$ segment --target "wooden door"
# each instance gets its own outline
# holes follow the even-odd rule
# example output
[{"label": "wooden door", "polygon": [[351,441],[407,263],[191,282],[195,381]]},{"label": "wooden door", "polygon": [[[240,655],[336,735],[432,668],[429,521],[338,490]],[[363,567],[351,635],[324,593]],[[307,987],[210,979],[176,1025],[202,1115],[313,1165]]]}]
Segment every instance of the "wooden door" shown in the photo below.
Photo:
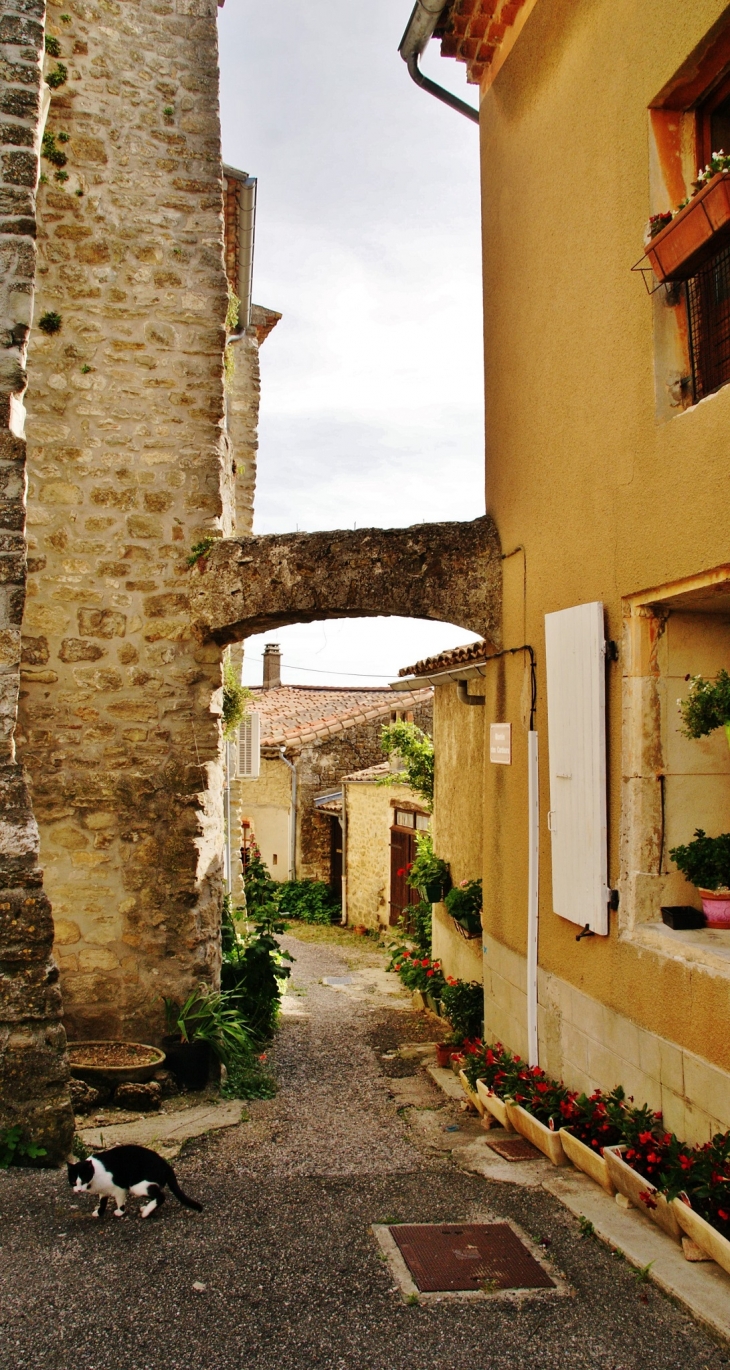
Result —
[{"label": "wooden door", "polygon": [[342,828],[337,817],[331,817],[330,862],[330,886],[340,899],[342,893],[343,851]]},{"label": "wooden door", "polygon": [[415,831],[393,826],[391,830],[390,857],[390,891],[389,922],[391,926],[395,925],[408,907],[419,902],[418,892],[406,883],[407,869],[416,857]]}]

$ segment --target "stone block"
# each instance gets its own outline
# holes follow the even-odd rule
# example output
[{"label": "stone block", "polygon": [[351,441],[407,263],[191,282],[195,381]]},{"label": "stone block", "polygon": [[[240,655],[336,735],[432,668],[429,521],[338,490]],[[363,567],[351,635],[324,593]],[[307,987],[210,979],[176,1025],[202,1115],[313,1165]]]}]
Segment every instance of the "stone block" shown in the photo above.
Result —
[{"label": "stone block", "polygon": [[117,1086],[114,1096],[114,1103],[120,1107],[145,1112],[158,1111],[161,1105],[162,1097],[162,1087],[158,1081],[154,1080],[147,1083],[124,1083]]},{"label": "stone block", "polygon": [[75,638],[64,638],[58,652],[59,659],[65,663],[84,661],[97,661],[105,655],[105,650],[97,643],[88,640]]},{"label": "stone block", "polygon": [[125,636],[127,625],[127,616],[117,610],[90,608],[80,608],[77,612],[78,627],[81,638],[93,637],[107,639]]}]

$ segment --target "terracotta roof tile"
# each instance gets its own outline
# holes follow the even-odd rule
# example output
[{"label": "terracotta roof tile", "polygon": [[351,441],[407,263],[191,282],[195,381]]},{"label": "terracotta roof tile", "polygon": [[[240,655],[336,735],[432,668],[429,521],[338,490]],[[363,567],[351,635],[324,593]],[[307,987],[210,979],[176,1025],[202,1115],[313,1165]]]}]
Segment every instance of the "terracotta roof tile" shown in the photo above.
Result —
[{"label": "terracotta roof tile", "polygon": [[479,84],[492,67],[496,68],[513,43],[526,14],[533,7],[529,0],[458,0],[448,8],[436,27],[434,36],[441,39],[441,55],[465,62],[467,67],[467,80],[473,84]]},{"label": "terracotta roof tile", "polygon": [[301,746],[323,737],[337,734],[351,727],[389,716],[390,711],[407,709],[428,703],[432,696],[430,687],[396,694],[389,689],[292,686],[283,685],[272,689],[254,688],[251,692],[255,701],[252,706],[260,713],[262,747]]},{"label": "terracotta roof tile", "polygon": [[[490,654],[490,644],[484,640],[478,640],[474,642],[422,660],[411,666],[402,668],[399,672],[399,676],[426,675],[442,670],[454,669],[473,662],[484,660],[486,656]],[[405,697],[399,694],[400,698]]]}]

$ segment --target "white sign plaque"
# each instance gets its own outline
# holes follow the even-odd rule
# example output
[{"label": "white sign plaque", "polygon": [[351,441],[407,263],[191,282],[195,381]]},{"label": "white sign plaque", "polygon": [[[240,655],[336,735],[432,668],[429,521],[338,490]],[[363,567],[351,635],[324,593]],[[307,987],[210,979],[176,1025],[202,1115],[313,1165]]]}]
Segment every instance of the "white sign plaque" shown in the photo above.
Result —
[{"label": "white sign plaque", "polygon": [[490,728],[490,761],[497,764],[510,765],[512,760],[511,751],[511,723],[491,723]]}]

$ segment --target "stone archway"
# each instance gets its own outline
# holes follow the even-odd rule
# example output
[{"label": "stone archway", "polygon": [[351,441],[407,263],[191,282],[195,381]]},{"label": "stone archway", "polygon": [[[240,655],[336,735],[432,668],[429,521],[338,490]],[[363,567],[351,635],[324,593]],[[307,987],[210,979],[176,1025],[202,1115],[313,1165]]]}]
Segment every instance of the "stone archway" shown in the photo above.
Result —
[{"label": "stone archway", "polygon": [[495,524],[488,515],[469,522],[421,524],[406,528],[346,530],[247,537],[219,540],[198,561],[190,583],[190,612],[199,638],[222,645],[277,627],[323,619],[395,615],[456,623],[499,644],[501,615],[501,549]]}]

